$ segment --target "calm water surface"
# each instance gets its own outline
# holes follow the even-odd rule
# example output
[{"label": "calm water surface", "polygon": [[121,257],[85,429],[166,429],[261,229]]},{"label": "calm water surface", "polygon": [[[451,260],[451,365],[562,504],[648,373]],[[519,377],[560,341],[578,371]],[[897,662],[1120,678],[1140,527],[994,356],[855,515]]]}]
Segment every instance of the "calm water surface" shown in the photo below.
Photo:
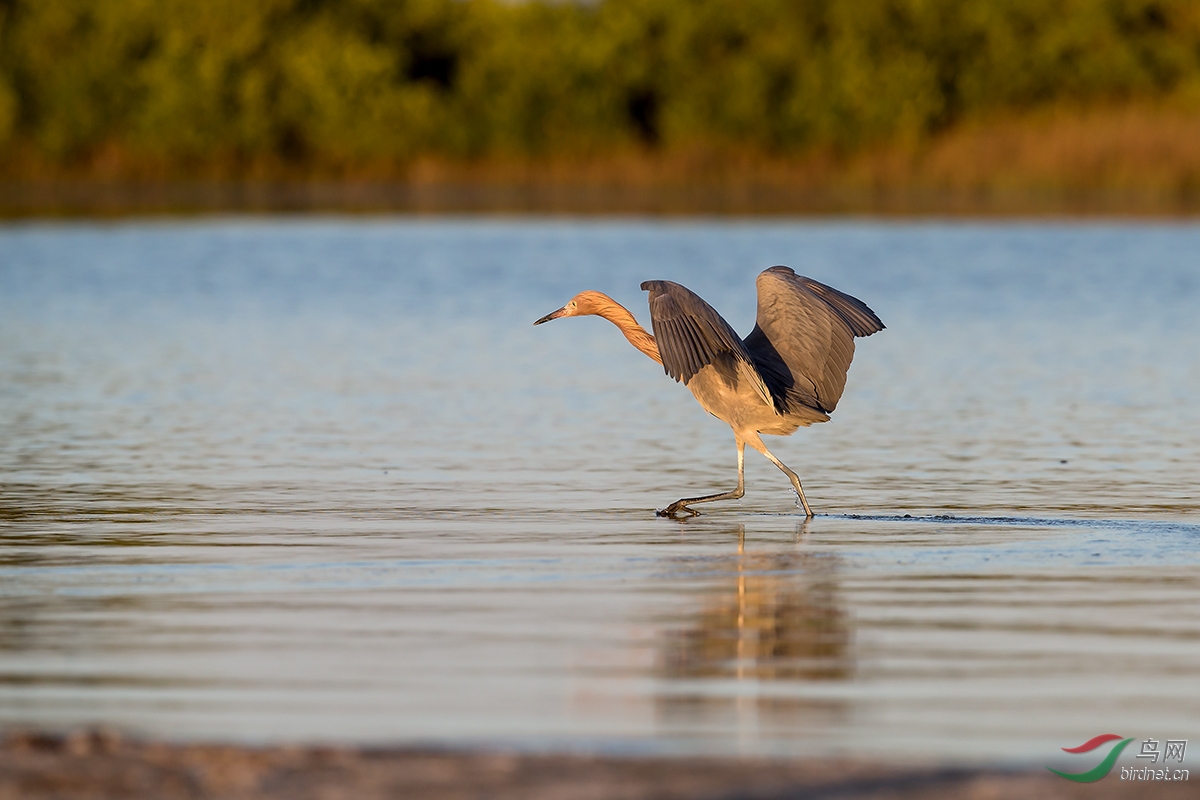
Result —
[{"label": "calm water surface", "polygon": [[[0,226],[0,724],[57,727],[99,721],[169,738],[434,743],[617,750],[1039,761],[1097,734],[1200,739],[1200,227],[1185,226],[329,219]],[[736,477],[733,435],[600,318],[529,324],[587,287],[608,292],[648,323],[641,280],[677,279],[711,301],[743,335],[754,325],[754,275],[779,262],[865,299],[889,329],[859,343],[846,394],[831,422],[768,444],[800,474],[818,517],[805,524],[784,476],[757,454],[747,453],[747,497],[679,522],[652,513],[680,496],[731,489]]]}]

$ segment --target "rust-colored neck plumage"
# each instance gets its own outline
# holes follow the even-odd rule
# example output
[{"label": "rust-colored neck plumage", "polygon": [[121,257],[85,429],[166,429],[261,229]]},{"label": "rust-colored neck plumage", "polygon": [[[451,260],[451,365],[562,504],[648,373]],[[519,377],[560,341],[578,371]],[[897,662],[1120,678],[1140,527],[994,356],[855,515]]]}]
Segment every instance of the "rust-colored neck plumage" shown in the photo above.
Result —
[{"label": "rust-colored neck plumage", "polygon": [[575,315],[595,315],[603,317],[617,326],[633,346],[658,363],[662,361],[654,336],[642,328],[630,312],[607,295],[594,291],[585,291],[573,298],[576,305]]}]

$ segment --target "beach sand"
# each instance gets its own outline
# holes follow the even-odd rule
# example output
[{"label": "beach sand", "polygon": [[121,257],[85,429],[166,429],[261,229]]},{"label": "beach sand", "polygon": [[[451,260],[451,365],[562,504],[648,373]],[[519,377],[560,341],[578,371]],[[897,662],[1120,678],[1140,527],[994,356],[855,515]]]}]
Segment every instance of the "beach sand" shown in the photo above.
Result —
[{"label": "beach sand", "polygon": [[13,731],[0,740],[0,800],[105,800],[112,798],[271,800],[414,798],[437,800],[480,798],[547,800],[674,798],[750,799],[783,798],[1027,798],[1181,798],[1194,796],[1193,785],[1121,781],[1116,772],[1093,784],[1074,784],[1033,766],[1027,769],[990,769],[884,764],[861,761],[541,754],[328,746],[246,746],[210,743],[175,743],[141,740],[102,728],[59,734]]}]

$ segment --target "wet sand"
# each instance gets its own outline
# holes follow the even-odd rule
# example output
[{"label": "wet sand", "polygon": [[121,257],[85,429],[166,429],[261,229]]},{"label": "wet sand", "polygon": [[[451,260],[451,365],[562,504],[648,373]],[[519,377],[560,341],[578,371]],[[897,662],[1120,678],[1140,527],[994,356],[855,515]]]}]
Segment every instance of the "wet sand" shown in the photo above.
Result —
[{"label": "wet sand", "polygon": [[210,743],[173,743],[133,739],[109,729],[89,729],[60,734],[15,731],[0,739],[0,800],[103,800],[109,798],[268,800],[408,798],[455,800],[462,798],[520,798],[534,800],[594,798],[728,798],[987,798],[1179,798],[1195,796],[1192,784],[1123,783],[1115,773],[1093,784],[1072,784],[1039,768],[998,769],[900,765],[843,760],[633,757],[307,746],[244,746]]}]

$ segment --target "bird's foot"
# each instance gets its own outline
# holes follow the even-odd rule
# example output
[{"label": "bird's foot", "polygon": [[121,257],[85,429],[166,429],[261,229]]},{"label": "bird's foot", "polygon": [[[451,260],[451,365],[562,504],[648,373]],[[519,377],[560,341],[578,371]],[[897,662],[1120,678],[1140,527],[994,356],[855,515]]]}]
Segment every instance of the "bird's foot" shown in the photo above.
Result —
[{"label": "bird's foot", "polygon": [[814,515],[810,507],[804,497],[793,489],[795,496],[795,506],[804,510],[806,519],[810,519],[814,517]]},{"label": "bird's foot", "polygon": [[699,516],[699,512],[687,506],[681,501],[676,501],[664,509],[656,510],[656,516],[672,518],[681,513],[685,513],[691,517]]}]

